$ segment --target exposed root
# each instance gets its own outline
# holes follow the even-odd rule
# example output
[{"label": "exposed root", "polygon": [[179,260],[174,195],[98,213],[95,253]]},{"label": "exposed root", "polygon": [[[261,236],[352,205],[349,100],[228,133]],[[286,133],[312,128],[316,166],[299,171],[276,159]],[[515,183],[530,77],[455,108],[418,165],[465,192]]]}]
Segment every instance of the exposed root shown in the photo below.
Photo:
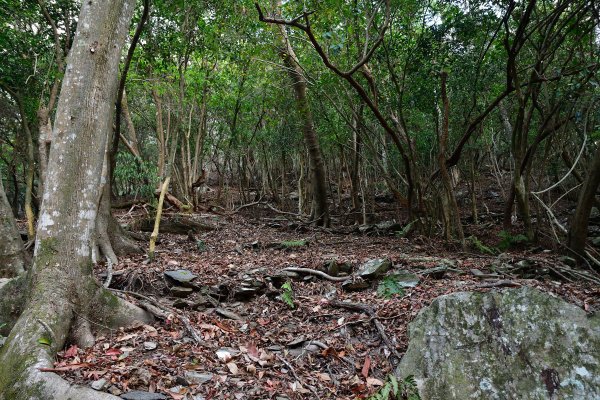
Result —
[{"label": "exposed root", "polygon": [[302,268],[290,267],[283,269],[283,271],[301,273],[315,275],[327,280],[331,281],[340,282],[348,280],[349,278],[348,276],[340,277],[335,277],[328,274],[324,272],[312,269],[306,268]]},{"label": "exposed root", "polygon": [[2,283],[0,279],[0,335],[6,336],[10,331],[21,314],[24,308],[26,298],[25,295],[28,291],[26,286],[27,282],[24,274],[16,278],[6,279]]},{"label": "exposed root", "polygon": [[383,326],[379,320],[377,315],[375,311],[370,307],[364,304],[358,303],[335,301],[330,301],[329,303],[331,306],[353,310],[362,312],[366,314],[370,317],[374,324],[382,340],[388,348],[389,350],[396,358],[395,362],[400,362],[401,356],[392,342],[387,335]]},{"label": "exposed root", "polygon": [[142,300],[146,303],[146,307],[149,305],[148,311],[152,313],[160,319],[167,318],[169,314],[174,316],[181,321],[190,336],[197,344],[211,348],[214,347],[203,340],[200,334],[195,329],[187,317],[177,312],[174,308],[166,306],[151,298],[135,292],[118,290],[116,289],[109,289],[117,293],[127,294]]}]

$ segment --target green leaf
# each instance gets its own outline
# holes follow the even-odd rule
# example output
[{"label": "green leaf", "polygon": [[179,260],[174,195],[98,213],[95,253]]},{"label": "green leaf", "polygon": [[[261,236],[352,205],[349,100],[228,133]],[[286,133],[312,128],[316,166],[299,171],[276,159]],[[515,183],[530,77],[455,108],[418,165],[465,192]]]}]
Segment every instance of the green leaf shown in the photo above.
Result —
[{"label": "green leaf", "polygon": [[395,295],[400,295],[401,297],[404,293],[404,290],[401,284],[400,284],[398,276],[395,275],[391,275],[386,277],[379,283],[377,291],[378,295],[387,299],[391,298]]},{"label": "green leaf", "polygon": [[288,281],[283,284],[281,288],[282,290],[281,298],[289,307],[293,309],[294,307],[294,297],[292,285],[291,286],[291,281],[288,280]]},{"label": "green leaf", "polygon": [[50,346],[52,343],[51,344],[51,339],[44,336],[43,336],[38,339],[38,343],[44,345]]}]

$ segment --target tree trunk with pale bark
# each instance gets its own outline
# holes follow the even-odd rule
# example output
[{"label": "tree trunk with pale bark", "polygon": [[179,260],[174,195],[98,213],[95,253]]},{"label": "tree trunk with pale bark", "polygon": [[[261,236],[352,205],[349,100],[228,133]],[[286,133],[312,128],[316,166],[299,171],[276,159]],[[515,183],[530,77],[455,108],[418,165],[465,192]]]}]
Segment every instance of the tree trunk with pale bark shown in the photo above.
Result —
[{"label": "tree trunk with pale bark", "polygon": [[113,328],[129,325],[136,320],[149,321],[150,317],[146,312],[116,297],[101,287],[93,278],[91,256],[101,189],[101,177],[107,141],[112,128],[118,76],[118,67],[122,49],[135,5],[135,0],[108,0],[103,2],[87,1],[82,3],[77,30],[62,85],[53,132],[53,142],[49,157],[45,188],[36,237],[33,266],[28,273],[0,288],[0,300],[19,282],[29,289],[20,291],[21,296],[12,300],[26,304],[0,352],[0,399],[117,399],[111,395],[72,385],[53,373],[41,372],[39,368],[52,367],[56,352],[60,350],[68,339],[82,346],[93,345],[94,337],[91,324]]}]

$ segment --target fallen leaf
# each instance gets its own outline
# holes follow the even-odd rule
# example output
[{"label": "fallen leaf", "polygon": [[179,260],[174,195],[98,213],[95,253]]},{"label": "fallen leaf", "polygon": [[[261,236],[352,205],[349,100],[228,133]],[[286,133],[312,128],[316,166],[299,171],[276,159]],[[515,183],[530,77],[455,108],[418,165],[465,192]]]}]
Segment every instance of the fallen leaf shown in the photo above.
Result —
[{"label": "fallen leaf", "polygon": [[367,355],[365,359],[365,361],[362,368],[361,373],[363,377],[368,378],[369,371],[371,363],[371,361],[370,356]]},{"label": "fallen leaf", "polygon": [[79,369],[91,366],[91,364],[87,363],[79,363],[77,364],[71,364],[64,366],[52,368],[39,368],[39,371],[44,372],[57,372],[70,371]]},{"label": "fallen leaf", "polygon": [[121,350],[114,348],[110,348],[105,351],[105,355],[110,356],[117,356],[121,354],[122,353]]},{"label": "fallen leaf", "polygon": [[378,379],[374,378],[367,378],[366,381],[368,386],[383,386],[384,384],[384,382]]},{"label": "fallen leaf", "polygon": [[316,373],[317,378],[321,381],[326,382],[331,381],[331,377],[326,373]]},{"label": "fallen leaf", "polygon": [[237,375],[239,371],[237,365],[233,362],[231,362],[226,364],[229,370],[232,374]]},{"label": "fallen leaf", "polygon": [[71,345],[64,353],[64,357],[69,358],[75,357],[77,355],[78,347],[77,345]]}]

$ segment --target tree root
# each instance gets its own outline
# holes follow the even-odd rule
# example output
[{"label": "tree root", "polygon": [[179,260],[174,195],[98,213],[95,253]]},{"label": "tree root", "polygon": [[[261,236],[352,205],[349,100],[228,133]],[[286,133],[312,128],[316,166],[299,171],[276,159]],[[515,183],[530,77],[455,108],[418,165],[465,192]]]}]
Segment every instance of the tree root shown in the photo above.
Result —
[{"label": "tree root", "polygon": [[384,327],[381,323],[375,311],[370,307],[364,304],[360,303],[344,302],[334,300],[329,302],[330,305],[334,307],[349,309],[354,311],[358,311],[362,312],[366,314],[370,317],[374,324],[382,340],[391,352],[397,359],[396,361],[399,362],[401,358],[400,353],[396,349],[396,348],[387,335]]},{"label": "tree root", "polygon": [[284,268],[283,271],[301,273],[315,275],[327,280],[337,282],[342,282],[348,280],[349,278],[348,276],[342,277],[335,277],[328,274],[324,272],[312,269],[306,268],[288,267],[290,268]]},{"label": "tree root", "polygon": [[198,344],[210,348],[214,346],[203,340],[201,336],[192,325],[188,318],[177,312],[174,308],[166,306],[151,298],[135,292],[115,289],[108,289],[114,292],[133,296],[143,301],[142,305],[148,309],[146,310],[161,319],[165,319],[172,315],[181,321],[189,335]]},{"label": "tree root", "polygon": [[0,335],[7,336],[24,309],[26,297],[24,293],[28,293],[27,282],[24,274],[16,278],[9,279],[0,284]]}]

